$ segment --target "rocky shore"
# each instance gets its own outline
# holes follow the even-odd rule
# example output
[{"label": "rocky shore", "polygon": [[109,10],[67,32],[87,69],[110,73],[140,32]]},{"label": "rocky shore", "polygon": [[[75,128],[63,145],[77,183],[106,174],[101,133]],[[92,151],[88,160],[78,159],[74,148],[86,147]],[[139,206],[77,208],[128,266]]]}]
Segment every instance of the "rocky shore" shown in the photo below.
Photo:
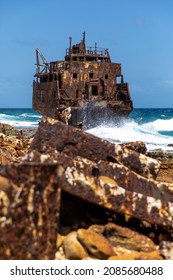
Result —
[{"label": "rocky shore", "polygon": [[0,259],[68,259],[72,260],[95,259],[113,260],[120,259],[154,259],[158,260],[173,259],[173,154],[158,150],[148,153],[144,143],[139,142],[117,145],[101,139],[58,121],[48,118],[44,118],[36,131],[18,131],[7,125],[0,124],[0,225],[1,232],[0,239]]}]

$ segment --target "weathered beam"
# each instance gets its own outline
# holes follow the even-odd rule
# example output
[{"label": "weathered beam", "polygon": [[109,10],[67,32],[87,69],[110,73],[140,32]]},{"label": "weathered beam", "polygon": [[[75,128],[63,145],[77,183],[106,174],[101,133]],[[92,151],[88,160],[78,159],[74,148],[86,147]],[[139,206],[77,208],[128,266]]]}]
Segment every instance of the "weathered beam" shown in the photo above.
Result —
[{"label": "weathered beam", "polygon": [[[57,165],[57,173],[59,184],[61,188],[72,195],[79,197],[89,202],[112,210],[116,212],[126,214],[137,218],[142,221],[147,221],[152,224],[164,226],[169,228],[173,227],[172,213],[173,209],[173,184],[162,183],[149,179],[143,177],[130,170],[122,165],[114,163],[110,163],[103,161],[96,163],[84,158],[78,157],[72,159],[66,155],[57,153],[51,160],[50,154],[40,154],[37,152],[32,152],[27,158],[32,161],[34,160],[41,164]],[[6,177],[10,176],[10,172],[6,167]],[[18,166],[16,173],[12,172],[14,175],[21,171]],[[15,176],[9,178],[17,182]],[[27,166],[27,162],[22,164]]]},{"label": "weathered beam", "polygon": [[173,211],[173,202],[162,200],[158,198],[158,194],[160,190],[158,188],[158,193],[156,193],[156,197],[151,195],[147,195],[126,189],[118,185],[117,181],[107,176],[103,176],[101,173],[96,176],[92,175],[93,170],[90,162],[85,160],[77,162],[75,159],[72,166],[71,164],[66,168],[60,165],[58,173],[61,178],[61,188],[71,194],[79,197],[87,201],[98,205],[114,211],[120,213],[126,214],[137,218],[142,221],[146,221],[152,224],[164,226],[168,228],[173,229],[173,219],[172,215]]},{"label": "weathered beam", "polygon": [[172,183],[159,182],[152,179],[148,179],[132,171],[126,167],[122,165],[114,163],[107,163],[103,161],[99,161],[101,162],[98,162],[94,172],[103,176],[106,176],[111,178],[115,180],[119,186],[129,191],[140,193],[146,196],[150,196],[155,198],[156,199],[164,200],[166,201],[173,202],[173,183],[171,184]]},{"label": "weathered beam", "polygon": [[[105,162],[96,163],[79,157],[72,159],[64,155],[59,156],[59,160],[49,160],[49,155],[41,154],[32,152],[29,156],[32,162],[23,162],[19,164],[4,165],[1,170],[0,185],[1,206],[0,209],[0,231],[1,229],[0,241],[1,245],[0,254],[0,259],[54,259],[56,248],[56,241],[58,230],[58,226],[60,199],[60,188],[67,192],[84,200],[115,212],[130,215],[142,221],[146,221],[152,224],[159,225],[169,230],[173,230],[173,220],[172,216],[173,208],[173,203],[168,200],[169,196],[164,196],[164,190],[158,188],[158,192],[163,195],[158,199],[158,195],[155,191],[150,193],[148,188],[148,194],[136,192],[128,189],[128,181],[123,188],[120,184],[120,180],[117,175],[111,178],[113,170],[117,171],[122,169],[122,176],[127,176],[123,172],[125,167],[117,164],[107,163],[107,169],[105,172]],[[33,158],[37,158],[37,162],[33,162]],[[129,174],[134,172],[128,170]],[[155,182],[155,189],[157,186],[157,182]],[[142,177],[146,182],[148,180]]]},{"label": "weathered beam", "polygon": [[127,191],[136,192],[146,196],[154,197],[156,199],[164,200],[168,202],[173,202],[173,183],[159,182],[155,180],[146,178],[129,169],[125,165],[104,161],[94,162],[87,159],[79,156],[72,158],[64,154],[62,154],[56,151],[52,153],[46,154],[42,154],[38,152],[34,151],[30,153],[25,158],[25,162],[34,162],[51,164],[53,163],[62,165],[65,170],[69,167],[72,168],[74,167],[86,176],[91,179],[95,178],[96,179],[100,176],[104,177],[105,176],[111,179],[115,180],[118,185],[119,186],[127,190]]},{"label": "weathered beam", "polygon": [[8,179],[0,175],[0,233],[0,259],[24,259],[55,259],[57,234],[58,230],[59,209],[60,205],[60,190],[56,173],[56,169],[52,166],[47,166],[27,164],[27,165],[6,165],[10,177],[14,179]]},{"label": "weathered beam", "polygon": [[44,153],[50,151],[53,149],[72,157],[76,156],[80,156],[91,160],[97,162],[100,160],[104,160],[108,162],[112,162],[121,163],[126,166],[130,169],[143,176],[149,178],[156,178],[158,172],[160,167],[160,162],[156,160],[146,156],[127,149],[117,144],[114,144],[107,141],[75,128],[71,126],[68,126],[63,123],[50,118],[44,118],[41,122],[30,148]]}]

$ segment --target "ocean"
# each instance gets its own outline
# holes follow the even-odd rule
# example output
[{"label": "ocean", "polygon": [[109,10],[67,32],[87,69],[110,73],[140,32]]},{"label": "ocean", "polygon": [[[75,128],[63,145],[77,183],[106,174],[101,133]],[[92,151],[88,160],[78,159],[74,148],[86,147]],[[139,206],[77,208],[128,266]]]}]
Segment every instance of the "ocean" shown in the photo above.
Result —
[{"label": "ocean", "polygon": [[[148,151],[157,149],[161,149],[167,151],[173,152],[173,147],[169,146],[169,144],[173,144],[173,109],[167,108],[169,109],[164,108],[156,109],[149,108],[143,109],[137,108],[129,115],[128,119],[122,119],[119,124],[105,122],[101,125],[86,131],[97,136],[115,143],[122,143],[134,141],[141,141],[145,142]],[[38,127],[38,124],[42,117],[41,115],[36,112],[32,109],[0,109],[0,123],[5,123],[9,124],[17,129],[21,128],[24,129],[33,129]]]}]

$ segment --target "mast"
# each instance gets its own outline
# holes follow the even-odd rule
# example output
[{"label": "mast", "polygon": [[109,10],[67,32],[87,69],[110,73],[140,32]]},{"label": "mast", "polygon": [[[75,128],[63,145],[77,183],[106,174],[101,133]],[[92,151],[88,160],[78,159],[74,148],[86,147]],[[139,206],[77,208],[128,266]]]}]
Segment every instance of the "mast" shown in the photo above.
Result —
[{"label": "mast", "polygon": [[85,46],[85,32],[83,32],[83,42]]}]

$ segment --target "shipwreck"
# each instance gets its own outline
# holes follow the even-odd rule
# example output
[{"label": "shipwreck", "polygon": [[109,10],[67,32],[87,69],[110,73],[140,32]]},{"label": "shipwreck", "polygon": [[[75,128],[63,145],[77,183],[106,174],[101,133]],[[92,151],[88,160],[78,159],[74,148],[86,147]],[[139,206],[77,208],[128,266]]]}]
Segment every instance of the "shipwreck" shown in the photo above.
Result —
[{"label": "shipwreck", "polygon": [[59,60],[48,63],[44,56],[42,54],[39,49],[36,49],[36,65],[37,67],[34,81],[33,82],[33,109],[39,112],[41,115],[63,120],[63,116],[65,115],[65,121],[74,126],[82,125],[86,127],[95,126],[106,120],[116,122],[122,117],[127,117],[133,109],[133,105],[130,94],[128,83],[124,81],[120,63],[112,63],[109,53],[107,48],[98,48],[96,42],[94,47],[86,47],[85,38],[85,31],[83,37],[80,43],[72,46],[72,37],[69,38],[69,48],[66,49],[65,60]]}]

